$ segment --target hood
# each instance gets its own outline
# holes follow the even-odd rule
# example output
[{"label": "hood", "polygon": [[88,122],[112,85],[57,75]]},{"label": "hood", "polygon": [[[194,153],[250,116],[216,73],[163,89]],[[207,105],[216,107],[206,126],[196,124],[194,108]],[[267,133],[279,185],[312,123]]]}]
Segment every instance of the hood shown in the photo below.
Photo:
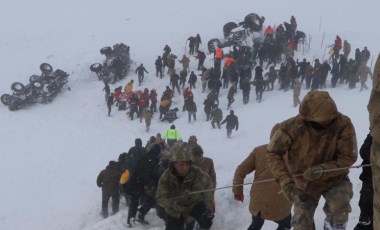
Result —
[{"label": "hood", "polygon": [[303,99],[300,105],[299,110],[299,114],[301,118],[305,121],[309,121],[316,122],[320,124],[328,124],[338,116],[338,111],[336,105],[334,101],[326,91],[315,91],[313,92],[309,92]]}]

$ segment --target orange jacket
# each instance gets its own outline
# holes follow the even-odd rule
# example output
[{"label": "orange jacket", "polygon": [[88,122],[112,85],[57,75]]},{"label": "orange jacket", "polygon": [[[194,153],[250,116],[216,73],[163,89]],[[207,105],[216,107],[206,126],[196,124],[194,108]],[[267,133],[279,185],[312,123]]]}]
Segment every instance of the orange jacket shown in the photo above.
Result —
[{"label": "orange jacket", "polygon": [[232,57],[228,57],[225,61],[224,63],[224,67],[228,67],[233,63],[235,63],[235,61]]},{"label": "orange jacket", "polygon": [[274,32],[273,28],[270,27],[266,28],[265,33],[266,34],[270,35],[275,33]]},{"label": "orange jacket", "polygon": [[215,56],[213,56],[217,59],[222,59],[223,57],[223,49],[219,47],[217,48],[216,48],[215,52]]}]

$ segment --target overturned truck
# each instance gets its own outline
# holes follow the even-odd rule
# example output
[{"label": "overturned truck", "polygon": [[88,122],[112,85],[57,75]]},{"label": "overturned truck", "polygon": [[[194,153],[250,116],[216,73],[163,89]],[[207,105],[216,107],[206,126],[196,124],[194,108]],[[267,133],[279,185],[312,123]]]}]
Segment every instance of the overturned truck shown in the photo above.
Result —
[{"label": "overturned truck", "polygon": [[12,94],[3,94],[1,97],[1,102],[6,106],[8,106],[9,110],[14,111],[19,109],[27,105],[35,103],[47,103],[51,102],[58,93],[67,83],[69,74],[62,70],[58,69],[54,71],[51,65],[47,63],[41,63],[40,68],[42,73],[39,75],[32,75],[29,79],[29,83],[25,85],[19,82],[14,82],[11,86]]},{"label": "overturned truck", "polygon": [[220,46],[221,48],[228,47],[235,45],[251,45],[255,39],[263,37],[262,31],[263,25],[265,18],[254,13],[251,13],[246,16],[243,21],[238,23],[230,22],[226,23],[223,27],[223,31],[224,39],[213,38],[207,42],[208,50],[211,54],[215,51],[216,47]]},{"label": "overturned truck", "polygon": [[97,74],[99,80],[104,81],[108,83],[114,83],[126,77],[129,73],[131,64],[130,53],[130,47],[122,43],[118,44],[115,44],[112,48],[108,46],[99,50],[101,54],[105,55],[106,58],[101,65],[101,63],[96,63],[91,65],[90,68],[91,71]]}]

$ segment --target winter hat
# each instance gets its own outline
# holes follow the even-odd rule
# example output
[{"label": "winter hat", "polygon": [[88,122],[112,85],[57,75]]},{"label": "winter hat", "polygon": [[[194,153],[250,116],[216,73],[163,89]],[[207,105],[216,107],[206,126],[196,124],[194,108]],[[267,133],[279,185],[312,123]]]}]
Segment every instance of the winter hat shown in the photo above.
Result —
[{"label": "winter hat", "polygon": [[197,141],[197,137],[195,135],[191,135],[189,138],[189,142],[193,141],[196,142]]},{"label": "winter hat", "polygon": [[193,147],[192,150],[192,155],[202,156],[203,154],[203,150],[201,146],[197,145]]},{"label": "winter hat", "polygon": [[142,145],[142,140],[140,138],[136,138],[135,141],[135,146],[137,146],[141,147]]},{"label": "winter hat", "polygon": [[170,129],[175,129],[176,128],[174,124],[170,126]]},{"label": "winter hat", "polygon": [[161,153],[161,146],[158,144],[154,144],[151,148],[149,152],[150,153],[154,155],[158,155],[157,156]]}]

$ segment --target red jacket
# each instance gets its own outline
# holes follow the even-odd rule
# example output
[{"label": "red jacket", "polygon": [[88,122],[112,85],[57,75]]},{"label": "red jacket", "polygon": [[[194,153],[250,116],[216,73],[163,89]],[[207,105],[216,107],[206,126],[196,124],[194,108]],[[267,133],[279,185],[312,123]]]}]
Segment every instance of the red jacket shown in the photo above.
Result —
[{"label": "red jacket", "polygon": [[223,53],[223,49],[219,47],[217,48],[216,48],[214,57],[216,58],[214,59],[222,59],[224,54]]},{"label": "red jacket", "polygon": [[235,61],[232,57],[228,57],[225,61],[224,63],[224,67],[228,67],[233,63],[235,63]]}]

